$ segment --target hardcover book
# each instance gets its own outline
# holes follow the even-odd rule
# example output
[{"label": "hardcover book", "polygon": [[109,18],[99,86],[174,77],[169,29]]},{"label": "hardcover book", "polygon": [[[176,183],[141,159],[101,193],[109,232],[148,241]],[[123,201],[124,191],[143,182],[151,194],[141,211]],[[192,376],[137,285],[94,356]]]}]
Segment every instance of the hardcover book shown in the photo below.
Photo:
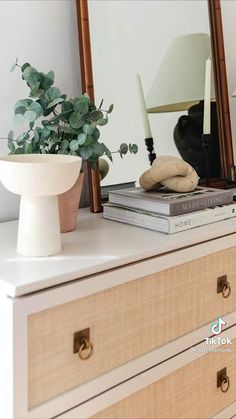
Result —
[{"label": "hardcover book", "polygon": [[104,205],[103,218],[105,218],[152,230],[170,234],[190,229],[222,220],[228,219],[236,216],[236,202],[231,202],[227,204],[188,213],[176,216],[166,216],[140,210],[116,206],[108,203]]},{"label": "hardcover book", "polygon": [[233,201],[233,191],[229,189],[227,190],[204,187],[197,187],[193,192],[182,193],[172,192],[163,187],[156,191],[146,191],[139,187],[123,189],[109,192],[109,203],[130,208],[138,209],[159,214],[168,215],[172,216],[190,212],[197,211],[207,208],[225,204]]}]

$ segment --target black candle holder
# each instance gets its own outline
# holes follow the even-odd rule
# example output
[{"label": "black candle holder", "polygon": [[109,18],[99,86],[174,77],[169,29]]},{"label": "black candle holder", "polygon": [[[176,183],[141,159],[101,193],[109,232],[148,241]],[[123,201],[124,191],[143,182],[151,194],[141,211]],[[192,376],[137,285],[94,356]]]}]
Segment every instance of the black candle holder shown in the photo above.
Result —
[{"label": "black candle holder", "polygon": [[148,156],[150,163],[151,166],[153,162],[156,158],[156,154],[154,153],[153,138],[151,137],[145,139],[145,144],[149,153]]},{"label": "black candle holder", "polygon": [[210,184],[210,175],[209,158],[209,150],[211,142],[211,134],[202,134],[202,146],[204,153],[205,164],[206,180],[206,184],[209,188]]}]

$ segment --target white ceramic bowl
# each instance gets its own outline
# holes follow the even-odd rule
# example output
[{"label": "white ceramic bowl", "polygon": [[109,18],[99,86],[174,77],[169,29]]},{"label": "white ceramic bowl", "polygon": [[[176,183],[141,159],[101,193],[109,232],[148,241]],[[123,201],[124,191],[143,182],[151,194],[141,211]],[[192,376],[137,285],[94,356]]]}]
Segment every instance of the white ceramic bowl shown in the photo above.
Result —
[{"label": "white ceramic bowl", "polygon": [[50,196],[60,194],[70,189],[75,183],[79,175],[81,167],[82,160],[79,156],[48,154],[24,154],[22,155],[10,155],[0,158],[0,179],[5,187],[10,191],[16,194],[31,196]]}]

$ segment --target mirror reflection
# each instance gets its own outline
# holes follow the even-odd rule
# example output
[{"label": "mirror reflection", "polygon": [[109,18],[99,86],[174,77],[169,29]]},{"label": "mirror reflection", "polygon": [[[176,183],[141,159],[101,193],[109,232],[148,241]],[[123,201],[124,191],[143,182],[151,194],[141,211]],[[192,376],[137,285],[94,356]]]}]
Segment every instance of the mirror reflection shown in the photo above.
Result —
[{"label": "mirror reflection", "polygon": [[[194,164],[201,177],[205,176],[201,141],[203,122],[203,108],[205,73],[205,63],[210,53],[210,32],[207,0],[199,0],[188,2],[181,0],[161,1],[94,1],[88,1],[95,99],[98,103],[103,97],[106,104],[114,103],[114,110],[110,117],[109,123],[103,131],[103,141],[115,152],[122,142],[136,143],[140,151],[135,155],[126,154],[122,160],[117,154],[113,154],[113,164],[109,164],[109,171],[101,183],[102,187],[138,181],[140,174],[149,167],[148,152],[145,145],[145,138],[149,135],[153,138],[156,155],[171,155],[181,157]],[[208,124],[214,125],[212,153],[211,176],[219,176],[219,158],[216,110],[216,104],[212,101],[211,110],[211,120]],[[142,115],[142,104],[140,98],[140,84],[137,80],[137,73],[139,73],[146,108],[148,109],[148,126]],[[210,96],[214,101],[214,85],[211,71],[211,81]]]}]

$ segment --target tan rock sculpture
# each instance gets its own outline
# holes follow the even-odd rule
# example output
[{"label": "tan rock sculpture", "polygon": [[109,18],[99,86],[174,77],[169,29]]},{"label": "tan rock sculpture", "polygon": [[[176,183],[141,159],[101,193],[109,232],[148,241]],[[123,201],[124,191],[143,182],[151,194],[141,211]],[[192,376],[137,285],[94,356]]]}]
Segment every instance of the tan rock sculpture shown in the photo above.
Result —
[{"label": "tan rock sculpture", "polygon": [[141,187],[147,190],[151,190],[164,186],[173,191],[178,192],[189,192],[195,189],[198,184],[199,178],[194,168],[189,164],[183,160],[177,157],[171,156],[161,156],[155,159],[150,169],[144,172],[140,177],[139,182]]}]

